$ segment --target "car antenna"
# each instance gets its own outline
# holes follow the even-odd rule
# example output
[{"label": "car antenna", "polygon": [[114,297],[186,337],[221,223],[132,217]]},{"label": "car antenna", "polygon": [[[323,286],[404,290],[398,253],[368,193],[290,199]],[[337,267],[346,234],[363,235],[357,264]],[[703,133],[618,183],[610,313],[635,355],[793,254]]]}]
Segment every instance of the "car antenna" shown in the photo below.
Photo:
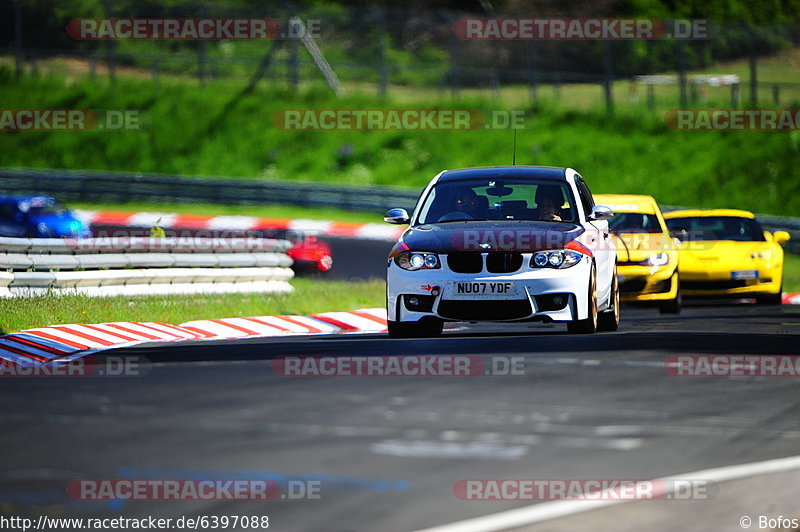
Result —
[{"label": "car antenna", "polygon": [[512,131],[514,131],[513,151],[512,160],[512,166],[516,166],[516,146],[517,134],[517,130],[516,128]]}]

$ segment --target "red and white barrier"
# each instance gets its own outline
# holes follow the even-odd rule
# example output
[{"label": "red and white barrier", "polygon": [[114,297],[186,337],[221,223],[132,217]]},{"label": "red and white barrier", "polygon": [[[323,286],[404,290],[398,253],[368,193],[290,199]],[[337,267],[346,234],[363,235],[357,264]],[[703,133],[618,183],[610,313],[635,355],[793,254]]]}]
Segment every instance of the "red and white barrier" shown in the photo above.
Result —
[{"label": "red and white barrier", "polygon": [[146,342],[174,342],[186,340],[211,340],[247,337],[260,337],[294,335],[348,333],[372,333],[386,331],[386,309],[375,308],[343,312],[332,312],[308,316],[265,316],[249,318],[233,318],[191,321],[177,326],[154,322],[120,322],[97,324],[73,324],[52,326],[30,329],[0,336],[0,364],[32,365],[74,359],[104,350],[130,346]]},{"label": "red and white barrier", "polygon": [[796,304],[800,305],[800,293],[782,293],[782,304]]},{"label": "red and white barrier", "polygon": [[405,228],[381,223],[356,223],[299,219],[263,218],[244,216],[206,216],[186,214],[162,213],[74,210],[75,214],[87,224],[115,226],[135,228],[149,228],[157,225],[165,229],[226,230],[252,231],[273,229],[288,230],[312,234],[363,239],[395,241]]}]

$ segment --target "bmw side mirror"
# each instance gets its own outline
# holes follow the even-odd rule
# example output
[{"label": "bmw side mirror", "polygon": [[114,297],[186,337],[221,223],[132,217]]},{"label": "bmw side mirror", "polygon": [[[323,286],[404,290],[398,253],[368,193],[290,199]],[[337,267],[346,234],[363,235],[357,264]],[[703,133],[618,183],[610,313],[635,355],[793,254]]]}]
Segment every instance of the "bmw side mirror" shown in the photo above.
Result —
[{"label": "bmw side mirror", "polygon": [[408,213],[405,209],[399,208],[395,208],[388,211],[384,217],[384,221],[391,224],[407,224],[411,221]]},{"label": "bmw side mirror", "polygon": [[610,207],[601,205],[594,206],[588,220],[607,220],[614,216],[614,212]]}]

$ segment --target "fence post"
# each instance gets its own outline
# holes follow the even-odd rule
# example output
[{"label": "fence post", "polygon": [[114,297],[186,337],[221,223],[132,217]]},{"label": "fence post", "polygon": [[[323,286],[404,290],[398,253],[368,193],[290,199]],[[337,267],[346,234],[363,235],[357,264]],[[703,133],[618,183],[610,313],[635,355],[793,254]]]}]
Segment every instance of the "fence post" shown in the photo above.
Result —
[{"label": "fence post", "polygon": [[687,106],[687,92],[686,87],[687,83],[686,72],[685,43],[684,40],[677,40],[678,50],[678,69],[679,75],[680,107],[684,110]]},{"label": "fence post", "polygon": [[612,64],[613,58],[611,48],[611,44],[609,40],[606,39],[602,41],[603,51],[604,77],[604,88],[607,112],[612,113],[614,109],[613,95],[612,90]]},{"label": "fence post", "polygon": [[561,94],[561,78],[560,73],[557,72],[553,74],[555,78],[553,83],[554,95],[554,99],[559,102]]},{"label": "fence post", "polygon": [[755,107],[757,105],[758,97],[757,93],[758,89],[757,80],[757,64],[756,41],[756,37],[755,33],[751,27],[747,25],[743,25],[748,35],[749,49],[750,90],[750,104]]},{"label": "fence post", "polygon": [[22,17],[21,0],[14,0],[14,26],[15,38],[14,42],[15,58],[15,69],[17,78],[21,77],[23,70],[22,45]]},{"label": "fence post", "polygon": [[[200,39],[198,43],[198,78],[201,85],[204,85],[206,80],[207,52],[207,41],[204,39]],[[204,5],[201,3],[197,4],[196,11],[198,18],[202,19],[207,17],[207,12]]]},{"label": "fence post", "polygon": [[[107,55],[107,67],[110,81],[114,81],[116,69],[116,43],[114,39],[110,39],[106,41]],[[106,12],[106,17],[110,19],[113,18],[113,3],[109,0],[101,0]]]},{"label": "fence post", "polygon": [[650,110],[655,110],[655,106],[654,85],[648,82],[647,87],[647,105]]},{"label": "fence post", "polygon": [[778,84],[774,84],[772,88],[773,99],[775,104],[780,104],[780,88]]},{"label": "fence post", "polygon": [[459,68],[458,64],[460,48],[460,40],[452,31],[451,42],[450,65],[451,91],[453,95],[457,95],[459,88],[459,74],[458,70]]},{"label": "fence post", "polygon": [[154,80],[156,87],[158,87],[158,83],[160,71],[160,67],[159,60],[157,57],[153,62],[151,66],[151,71],[152,79]]},{"label": "fence post", "polygon": [[386,61],[386,21],[385,12],[379,7],[372,8],[373,15],[376,21],[378,62],[377,66],[379,78],[379,83],[378,92],[380,97],[385,97],[388,85],[388,69]]},{"label": "fence post", "polygon": [[527,52],[528,50],[529,74],[530,96],[531,103],[537,103],[537,82],[538,75],[537,68],[535,42],[532,39],[528,41]]},{"label": "fence post", "polygon": [[[301,29],[294,21],[297,16],[294,12],[289,18],[287,39],[290,41],[289,54],[289,80],[292,88],[296,90],[298,88],[300,79],[299,68],[299,36]],[[305,31],[306,27],[303,27],[301,31]]]}]

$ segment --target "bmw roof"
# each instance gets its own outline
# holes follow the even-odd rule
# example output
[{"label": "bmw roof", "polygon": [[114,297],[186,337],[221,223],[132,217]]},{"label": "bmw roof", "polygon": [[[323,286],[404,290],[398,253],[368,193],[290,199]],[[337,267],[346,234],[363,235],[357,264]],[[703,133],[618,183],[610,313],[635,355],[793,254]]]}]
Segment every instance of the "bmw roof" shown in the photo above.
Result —
[{"label": "bmw roof", "polygon": [[566,180],[567,169],[559,167],[529,166],[497,166],[495,167],[479,167],[451,170],[447,170],[442,173],[439,178],[439,182],[476,178],[506,178],[529,179],[553,179]]}]

